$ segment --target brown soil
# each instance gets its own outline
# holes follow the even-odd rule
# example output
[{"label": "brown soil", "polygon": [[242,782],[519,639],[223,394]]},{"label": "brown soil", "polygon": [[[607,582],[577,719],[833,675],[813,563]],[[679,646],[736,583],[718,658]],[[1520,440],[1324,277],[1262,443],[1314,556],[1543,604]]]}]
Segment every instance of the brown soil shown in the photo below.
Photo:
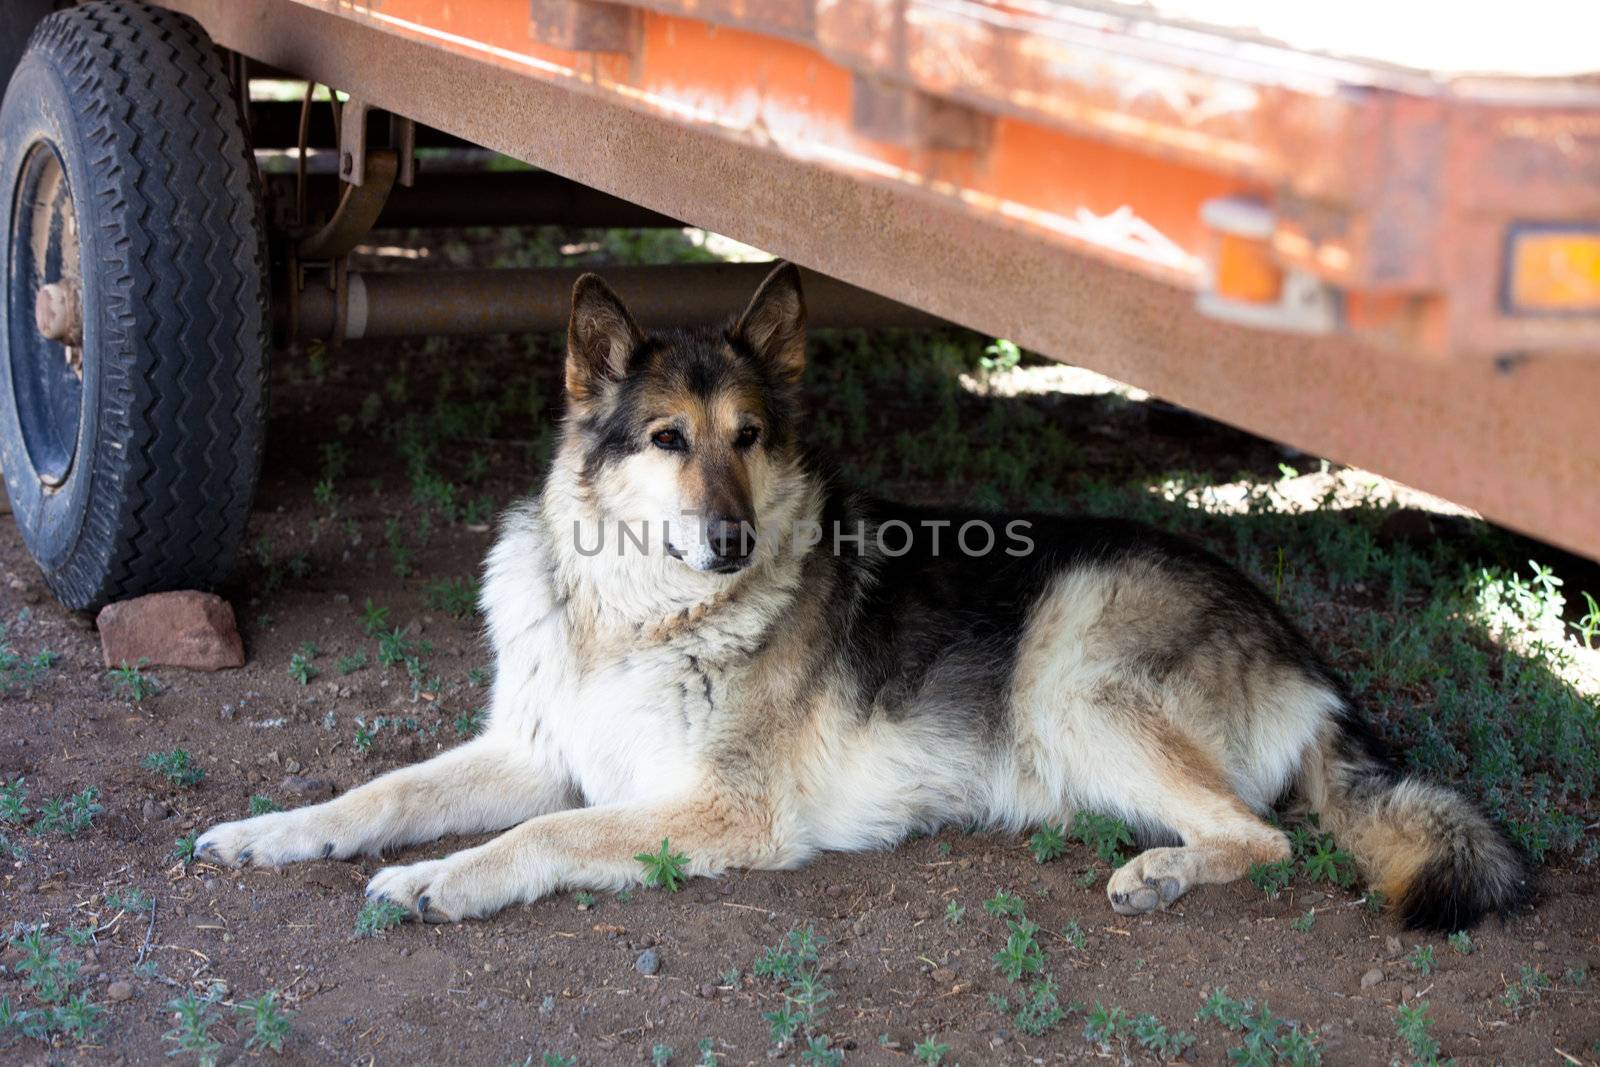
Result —
[{"label": "brown soil", "polygon": [[[0,875],[0,917],[6,924],[103,925],[97,947],[73,949],[111,1021],[95,1045],[56,1048],[0,1036],[0,1061],[160,1063],[174,995],[224,981],[224,1059],[275,1059],[247,1051],[228,1002],[279,988],[296,1014],[282,1062],[510,1064],[555,1051],[587,1064],[644,1063],[657,1042],[674,1047],[676,1065],[695,1063],[704,1037],[732,1064],[767,1062],[771,1045],[761,1015],[781,1003],[774,983],[751,976],[754,960],[795,926],[814,925],[835,994],[822,1026],[851,1063],[913,1064],[912,1046],[932,1033],[951,1046],[947,1064],[1152,1060],[1134,1045],[1105,1050],[1085,1040],[1078,1010],[1043,1037],[1025,1037],[989,997],[1015,994],[990,962],[1006,932],[981,906],[1001,886],[1025,898],[1066,1003],[1114,1005],[1196,1034],[1195,1062],[1224,1063],[1237,1037],[1194,1016],[1207,989],[1223,986],[1317,1030],[1325,1063],[1377,1064],[1410,1057],[1396,1033],[1395,1009],[1403,1000],[1427,999],[1444,1054],[1471,1063],[1594,1063],[1600,1028],[1594,984],[1563,984],[1567,969],[1600,965],[1596,875],[1551,870],[1535,913],[1474,932],[1475,953],[1462,957],[1440,938],[1406,935],[1360,905],[1356,893],[1301,885],[1272,901],[1246,883],[1197,889],[1164,914],[1129,920],[1112,914],[1103,895],[1106,871],[1082,845],[1044,866],[1013,836],[947,832],[885,854],[825,856],[801,871],[734,873],[719,882],[693,881],[680,894],[638,890],[626,901],[605,894],[587,911],[568,893],[463,926],[406,925],[367,941],[351,936],[362,888],[379,861],[306,863],[277,873],[176,864],[169,855],[176,837],[243,814],[250,794],[264,793],[288,807],[304,801],[279,785],[292,772],[346,789],[454,742],[454,718],[484,699],[467,675],[488,661],[476,624],[424,606],[426,579],[473,575],[491,540],[489,530],[437,524],[409,579],[395,577],[384,544],[384,519],[416,520],[402,459],[391,444],[357,430],[336,520],[313,501],[321,443],[409,358],[410,405],[430,407],[442,371],[473,352],[493,389],[536,381],[545,404],[557,393],[548,345],[353,346],[320,384],[278,373],[266,473],[251,538],[271,541],[270,563],[249,559],[231,590],[251,662],[215,676],[154,669],[164,691],[137,704],[114,695],[91,623],[52,602],[10,522],[0,523],[0,611],[20,652],[54,649],[62,660],[30,696],[5,698],[0,777],[26,776],[34,800],[96,786],[107,810],[79,840],[12,834],[28,853]],[[1276,462],[1272,446],[1214,426],[1163,437],[1137,405],[1062,401],[1062,418],[1078,414],[1089,465],[1164,451],[1223,475]],[[335,658],[375,646],[359,629],[358,608],[369,596],[433,648],[428,663],[445,684],[437,700],[414,700],[403,669],[375,664],[340,678]],[[493,463],[483,488],[503,503],[536,484],[537,419],[478,444]],[[138,765],[148,752],[185,747],[209,773],[198,789],[169,788]],[[1555,986],[1515,1013],[1500,998],[1526,964],[1556,977]],[[101,894],[131,884],[157,897],[156,922],[107,910]],[[351,744],[356,717],[416,717],[421,731],[385,729],[364,757]],[[319,677],[304,687],[286,673],[290,657],[308,639],[320,646]],[[0,994],[25,1001],[14,948],[1,956]],[[1423,978],[1404,958],[1420,943],[1432,944],[1439,969]],[[440,855],[467,842],[445,842],[405,851],[402,861]],[[659,974],[639,974],[634,961],[647,946],[660,954]],[[136,977],[133,963],[147,937],[156,975]],[[1088,935],[1080,950],[1055,933],[1072,920]],[[132,999],[110,1003],[109,983],[131,981]],[[959,926],[944,921],[950,900],[967,909]],[[1312,907],[1317,917],[1307,933],[1289,925]],[[1383,980],[1363,990],[1362,976],[1377,967]]]}]

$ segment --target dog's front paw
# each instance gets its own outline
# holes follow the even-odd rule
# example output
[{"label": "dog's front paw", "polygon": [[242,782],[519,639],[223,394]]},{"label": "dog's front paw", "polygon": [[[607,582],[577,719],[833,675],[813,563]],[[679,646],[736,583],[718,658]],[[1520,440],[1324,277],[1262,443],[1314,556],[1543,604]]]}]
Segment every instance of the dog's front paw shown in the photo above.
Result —
[{"label": "dog's front paw", "polygon": [[323,833],[318,833],[316,823],[301,812],[276,812],[215,826],[199,837],[195,844],[195,855],[199,858],[233,866],[278,867],[288,863],[332,856],[337,852],[336,843]]},{"label": "dog's front paw", "polygon": [[481,855],[474,856],[471,849],[440,859],[384,868],[371,879],[366,890],[367,898],[387,900],[408,910],[414,918],[439,923],[486,917],[515,901],[515,894],[509,894]]}]

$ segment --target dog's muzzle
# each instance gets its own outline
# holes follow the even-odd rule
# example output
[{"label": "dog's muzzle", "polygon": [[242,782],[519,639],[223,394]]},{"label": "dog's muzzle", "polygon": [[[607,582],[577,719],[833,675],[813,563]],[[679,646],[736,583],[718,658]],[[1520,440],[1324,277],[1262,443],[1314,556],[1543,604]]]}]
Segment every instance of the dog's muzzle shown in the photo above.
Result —
[{"label": "dog's muzzle", "polygon": [[710,551],[711,559],[708,569],[718,573],[733,573],[743,568],[749,561],[756,543],[756,533],[754,527],[748,522],[724,516],[714,516],[706,521],[704,529],[704,542]]}]

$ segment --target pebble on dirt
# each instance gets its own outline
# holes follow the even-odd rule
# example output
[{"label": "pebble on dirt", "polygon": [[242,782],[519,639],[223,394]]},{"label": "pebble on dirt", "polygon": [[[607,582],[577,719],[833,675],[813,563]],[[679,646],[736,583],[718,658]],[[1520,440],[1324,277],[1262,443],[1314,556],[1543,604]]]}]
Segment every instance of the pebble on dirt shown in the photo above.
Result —
[{"label": "pebble on dirt", "polygon": [[242,667],[246,661],[232,606],[217,595],[192,591],[157,593],[105,606],[96,618],[106,667],[145,662],[154,667],[174,667],[208,671]]},{"label": "pebble on dirt", "polygon": [[289,775],[279,783],[279,789],[294,796],[310,799],[330,798],[336,791],[335,783],[326,779]]},{"label": "pebble on dirt", "polygon": [[647,976],[656,974],[660,967],[659,953],[655,949],[650,948],[641,953],[635,961],[635,968],[639,973]]}]

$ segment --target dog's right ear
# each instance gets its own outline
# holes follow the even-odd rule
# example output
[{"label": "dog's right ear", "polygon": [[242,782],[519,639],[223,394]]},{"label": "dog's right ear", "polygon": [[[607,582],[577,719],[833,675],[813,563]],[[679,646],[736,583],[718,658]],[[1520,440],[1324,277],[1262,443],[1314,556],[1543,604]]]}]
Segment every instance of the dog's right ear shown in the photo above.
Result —
[{"label": "dog's right ear", "polygon": [[625,374],[630,356],[643,339],[642,333],[616,294],[596,274],[588,273],[580,277],[574,285],[565,372],[567,392],[572,399],[582,401],[592,398],[608,383],[620,380]]}]

